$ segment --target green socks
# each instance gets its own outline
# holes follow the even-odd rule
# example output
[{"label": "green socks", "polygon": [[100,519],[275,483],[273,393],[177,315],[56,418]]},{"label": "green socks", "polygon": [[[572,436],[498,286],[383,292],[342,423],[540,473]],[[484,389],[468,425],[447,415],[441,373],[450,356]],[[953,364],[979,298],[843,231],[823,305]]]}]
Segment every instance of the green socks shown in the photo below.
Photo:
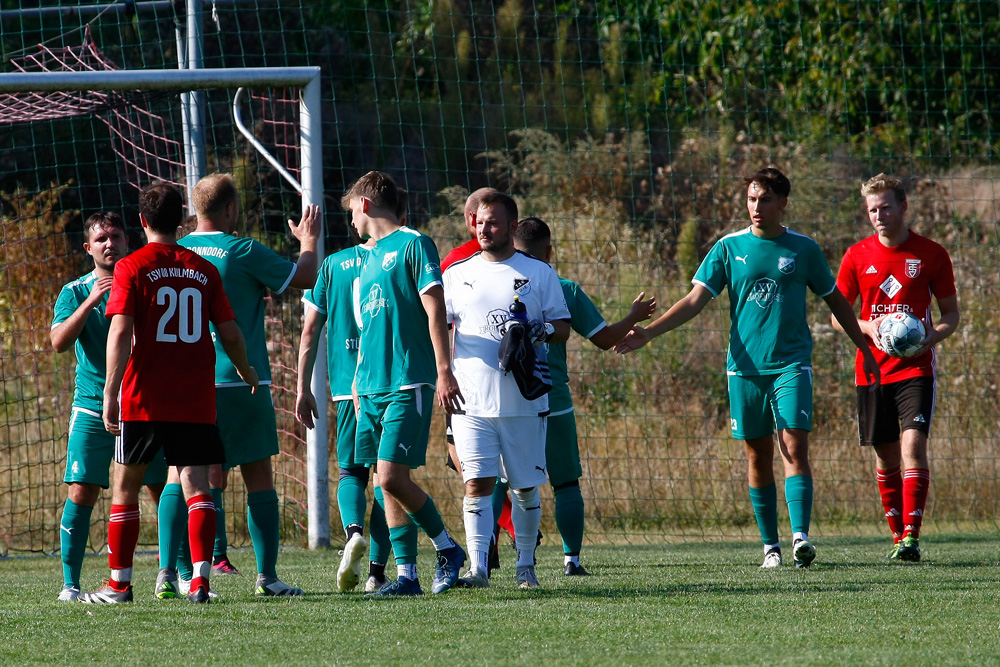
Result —
[{"label": "green socks", "polygon": [[555,517],[558,529],[563,542],[564,554],[571,555],[578,555],[581,549],[584,531],[584,504],[581,489],[578,483],[567,484],[553,489],[555,505]]},{"label": "green socks", "polygon": [[160,568],[177,568],[178,552],[182,544],[187,542],[188,538],[186,527],[187,521],[188,509],[184,498],[181,484],[166,484],[163,490],[157,510]]},{"label": "green socks", "polygon": [[374,496],[369,523],[370,553],[370,561],[383,565],[387,564],[391,549],[389,531],[386,521],[384,507],[384,497],[380,486],[374,486]]},{"label": "green socks", "polygon": [[813,481],[811,476],[798,475],[786,478],[785,483],[785,493],[792,533],[808,533],[809,531],[813,499]]},{"label": "green socks", "polygon": [[64,584],[71,587],[80,588],[80,577],[84,555],[89,538],[90,522],[93,506],[80,506],[67,498],[60,523],[60,544],[64,578]]},{"label": "green socks", "polygon": [[749,487],[749,491],[751,502],[762,540],[765,545],[770,545],[779,543],[777,523],[777,506],[776,485],[773,483],[766,487],[758,488]]},{"label": "green socks", "polygon": [[258,573],[270,577],[277,577],[276,570],[276,565],[280,543],[280,522],[278,496],[275,489],[264,490],[247,494],[248,512],[247,522],[255,554]]},{"label": "green socks", "polygon": [[217,557],[226,555],[228,546],[226,534],[226,529],[225,512],[223,502],[223,489],[219,488],[210,488],[211,496],[215,505],[216,517],[216,533],[214,545],[213,556]]},{"label": "green socks", "polygon": [[408,513],[412,521],[429,537],[433,539],[439,536],[445,530],[442,518],[436,507],[432,498],[428,495],[426,501],[418,511],[412,514]]},{"label": "green socks", "polygon": [[365,490],[367,483],[368,470],[364,468],[365,478],[359,478],[358,476],[341,474],[337,491],[337,499],[342,525],[344,529],[351,525],[364,526],[367,501]]}]

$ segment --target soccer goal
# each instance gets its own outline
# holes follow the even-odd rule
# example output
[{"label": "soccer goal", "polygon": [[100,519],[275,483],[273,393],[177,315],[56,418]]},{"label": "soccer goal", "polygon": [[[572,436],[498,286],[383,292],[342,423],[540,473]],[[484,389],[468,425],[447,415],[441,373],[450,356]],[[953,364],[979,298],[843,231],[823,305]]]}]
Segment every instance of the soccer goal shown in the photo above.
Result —
[{"label": "soccer goal", "polygon": [[[56,65],[39,69],[83,69],[92,71],[28,71],[0,74],[0,102],[5,124],[19,123],[34,162],[42,164],[87,164],[79,154],[114,152],[120,181],[110,185],[91,170],[75,166],[71,177],[45,188],[28,186],[3,195],[3,269],[7,283],[0,298],[0,332],[5,418],[0,426],[0,552],[53,552],[58,539],[57,516],[65,454],[65,434],[72,393],[72,355],[52,355],[47,336],[52,304],[59,287],[87,270],[71,240],[73,220],[90,213],[91,201],[134,207],[138,187],[155,178],[185,183],[183,150],[170,128],[158,126],[177,104],[177,95],[202,90],[224,95],[238,111],[242,100],[238,90],[296,90],[297,146],[278,136],[284,122],[271,122],[271,139],[297,157],[298,165],[289,171],[258,142],[254,148],[267,152],[267,160],[296,185],[298,205],[270,202],[282,219],[296,215],[308,204],[323,205],[320,69],[316,67],[245,68],[184,70],[114,70],[102,66],[97,52],[85,48],[73,64],[57,59]],[[284,523],[299,529],[307,527],[310,547],[329,545],[328,457],[325,409],[304,446],[283,447],[275,481],[284,499]],[[279,326],[282,333],[270,342],[279,428],[284,435],[293,434],[295,353],[301,306],[290,298],[269,304],[269,327]],[[210,167],[237,171],[240,185],[267,178],[261,170],[254,170],[243,152],[234,151],[232,158],[215,157]],[[327,405],[325,354],[319,351],[313,391],[321,408]],[[94,127],[72,123],[84,116],[97,117],[110,131],[110,140],[99,140]],[[15,149],[5,161],[5,169],[33,169]],[[265,111],[253,120],[255,129],[267,125],[267,109],[275,106],[273,97],[260,105]],[[152,522],[145,523],[142,543],[155,543]],[[115,196],[87,196],[96,188],[119,189]],[[93,544],[103,544],[103,524],[95,528]],[[237,113],[236,125],[251,139],[253,134]],[[107,163],[110,158],[98,155],[93,164]],[[65,198],[71,199],[71,206],[58,205]]]}]

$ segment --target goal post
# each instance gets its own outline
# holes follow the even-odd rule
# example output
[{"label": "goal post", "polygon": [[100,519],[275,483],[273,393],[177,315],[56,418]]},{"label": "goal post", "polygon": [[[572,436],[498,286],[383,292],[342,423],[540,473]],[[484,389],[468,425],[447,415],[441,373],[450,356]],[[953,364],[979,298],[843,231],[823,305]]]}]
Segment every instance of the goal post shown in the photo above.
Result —
[{"label": "goal post", "polygon": [[[320,68],[312,66],[298,67],[214,68],[191,70],[124,70],[69,72],[30,72],[0,73],[0,93],[32,93],[82,91],[185,91],[265,87],[289,87],[300,89],[299,110],[300,161],[302,208],[312,204],[323,207],[322,126]],[[328,446],[325,336],[324,332],[312,381],[312,388],[320,413],[314,429],[307,433],[307,469],[308,541],[310,548],[328,547],[330,543],[330,514],[328,460]],[[322,262],[324,255],[322,232],[317,247],[318,261]]]}]

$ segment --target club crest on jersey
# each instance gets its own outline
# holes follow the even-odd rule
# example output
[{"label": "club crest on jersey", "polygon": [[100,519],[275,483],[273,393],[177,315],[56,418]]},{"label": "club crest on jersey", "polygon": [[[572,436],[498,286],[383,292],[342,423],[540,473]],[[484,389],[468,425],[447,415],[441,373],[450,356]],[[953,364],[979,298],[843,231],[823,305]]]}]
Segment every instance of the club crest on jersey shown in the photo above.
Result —
[{"label": "club crest on jersey", "polygon": [[766,309],[773,303],[782,301],[782,295],[778,294],[777,284],[774,280],[767,278],[762,278],[755,281],[747,300],[755,303],[760,307]]},{"label": "club crest on jersey", "polygon": [[891,274],[887,279],[880,284],[880,288],[889,298],[893,298],[902,288],[902,284]]},{"label": "club crest on jersey", "polygon": [[387,271],[392,269],[396,265],[397,251],[393,251],[385,254],[382,261],[382,269]]},{"label": "club crest on jersey", "polygon": [[509,319],[509,314],[507,309],[492,309],[486,316],[485,324],[481,328],[480,333],[484,334],[488,334],[497,341],[501,341],[504,330],[504,323]]},{"label": "club crest on jersey", "polygon": [[530,280],[526,278],[513,278],[513,291],[520,296],[524,296],[530,293]]},{"label": "club crest on jersey", "polygon": [[905,268],[906,276],[912,279],[916,278],[919,276],[921,269],[921,259],[905,259]]},{"label": "club crest on jersey", "polygon": [[383,293],[380,285],[376,284],[371,287],[367,300],[362,308],[362,312],[372,318],[376,317],[380,312],[382,308],[387,306],[387,299],[383,298]]},{"label": "club crest on jersey", "polygon": [[788,275],[794,272],[796,263],[794,257],[778,257],[778,268],[781,273]]}]

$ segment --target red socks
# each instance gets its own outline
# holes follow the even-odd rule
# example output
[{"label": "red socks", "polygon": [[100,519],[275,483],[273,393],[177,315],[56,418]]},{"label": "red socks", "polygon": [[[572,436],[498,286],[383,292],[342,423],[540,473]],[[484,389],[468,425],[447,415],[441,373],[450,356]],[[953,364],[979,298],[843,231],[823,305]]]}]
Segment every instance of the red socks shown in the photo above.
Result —
[{"label": "red socks", "polygon": [[189,514],[188,521],[188,533],[191,551],[191,558],[193,565],[193,576],[190,589],[192,593],[203,587],[208,590],[216,528],[216,510],[214,502],[209,493],[191,497],[187,502]]},{"label": "red socks", "polygon": [[902,485],[904,533],[918,539],[929,488],[930,475],[928,469],[915,468],[904,471]]},{"label": "red socks", "polygon": [[903,482],[899,466],[891,470],[877,470],[877,480],[881,498],[887,521],[893,536],[894,542],[901,541],[903,534]]},{"label": "red socks", "polygon": [[112,505],[108,531],[109,565],[112,571],[109,586],[118,593],[128,590],[130,584],[134,554],[138,539],[140,526],[139,504],[131,505]]}]

